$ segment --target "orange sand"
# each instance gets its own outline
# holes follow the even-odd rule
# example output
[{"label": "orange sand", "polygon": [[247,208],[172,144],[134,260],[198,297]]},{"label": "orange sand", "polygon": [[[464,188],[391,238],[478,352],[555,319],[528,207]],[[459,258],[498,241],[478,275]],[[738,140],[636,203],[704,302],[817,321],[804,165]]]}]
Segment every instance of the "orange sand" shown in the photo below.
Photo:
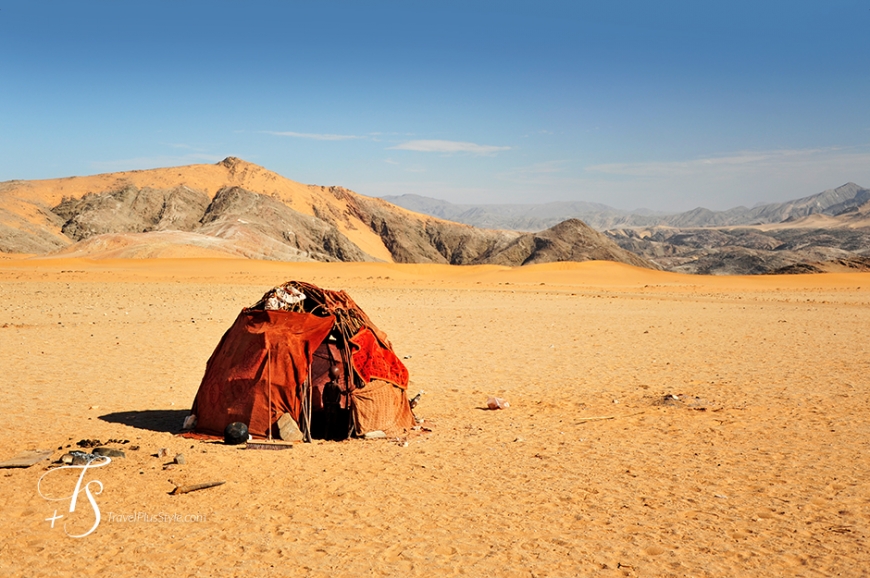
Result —
[{"label": "orange sand", "polygon": [[[78,540],[63,534],[87,531],[94,519],[84,493],[73,515],[65,502],[48,503],[35,490],[46,465],[0,472],[4,490],[0,499],[0,575],[335,576],[859,576],[868,566],[868,409],[870,274],[761,277],[696,277],[642,270],[610,263],[556,264],[518,269],[379,264],[312,264],[190,259],[151,261],[0,261],[0,386],[5,396],[0,461],[31,447],[53,449],[87,438],[128,438],[127,456],[87,475],[105,487],[96,498],[103,519],[93,534]],[[314,443],[279,452],[242,450],[173,436],[196,392],[207,358],[242,306],[250,305],[268,288],[293,277],[348,291],[390,337],[411,371],[411,393],[426,390],[417,412],[433,432],[406,440]],[[224,486],[180,496],[167,495],[173,486],[226,479]],[[188,461],[168,471],[154,454],[164,446]],[[512,406],[504,411],[481,411],[488,394],[506,398]],[[161,513],[199,516],[199,522],[155,521]],[[53,530],[46,520],[55,510],[66,515]],[[71,493],[74,475],[51,487]],[[120,522],[119,515],[141,515],[154,521]],[[682,399],[670,406],[658,403],[671,393]]]}]

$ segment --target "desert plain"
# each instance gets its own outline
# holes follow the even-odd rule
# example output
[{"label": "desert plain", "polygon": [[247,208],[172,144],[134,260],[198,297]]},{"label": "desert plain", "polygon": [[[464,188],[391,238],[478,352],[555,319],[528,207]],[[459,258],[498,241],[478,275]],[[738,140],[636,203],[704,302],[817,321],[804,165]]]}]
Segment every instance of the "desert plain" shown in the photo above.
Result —
[{"label": "desert plain", "polygon": [[[237,259],[86,260],[0,260],[0,384],[4,409],[0,425],[0,461],[28,449],[51,449],[55,460],[82,439],[119,440],[127,456],[86,474],[101,521],[87,537],[72,538],[94,526],[95,511],[82,491],[75,513],[69,512],[69,499],[50,502],[36,490],[50,463],[0,471],[0,573],[4,576],[535,576],[866,576],[870,571],[867,539],[870,522],[870,428],[868,424],[870,273],[723,277],[679,275],[606,262],[560,263],[525,267],[265,262]],[[410,394],[425,390],[416,412],[427,429],[401,439],[302,443],[284,451],[250,450],[177,436],[212,351],[241,308],[252,304],[269,288],[292,278],[347,291],[389,337],[411,372]],[[79,473],[55,472],[40,487],[49,496],[71,495]],[[175,486],[221,480],[225,485],[182,495],[169,495]],[[503,397],[511,407],[496,412],[485,409],[487,396]],[[180,452],[186,463],[164,468]]]}]

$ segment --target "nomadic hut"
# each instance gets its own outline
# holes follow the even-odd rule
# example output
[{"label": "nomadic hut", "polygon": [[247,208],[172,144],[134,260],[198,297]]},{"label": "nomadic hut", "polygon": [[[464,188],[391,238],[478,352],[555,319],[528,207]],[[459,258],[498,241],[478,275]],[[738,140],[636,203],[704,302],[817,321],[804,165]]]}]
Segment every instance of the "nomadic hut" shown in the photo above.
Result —
[{"label": "nomadic hut", "polygon": [[341,439],[378,430],[393,435],[412,428],[414,420],[407,395],[408,370],[395,354],[387,337],[344,291],[325,290],[309,283],[290,281],[269,291],[252,307],[243,309],[230,329],[226,332],[209,360],[186,424],[194,435],[222,436],[226,425],[235,422],[246,423],[250,436],[260,439]]}]

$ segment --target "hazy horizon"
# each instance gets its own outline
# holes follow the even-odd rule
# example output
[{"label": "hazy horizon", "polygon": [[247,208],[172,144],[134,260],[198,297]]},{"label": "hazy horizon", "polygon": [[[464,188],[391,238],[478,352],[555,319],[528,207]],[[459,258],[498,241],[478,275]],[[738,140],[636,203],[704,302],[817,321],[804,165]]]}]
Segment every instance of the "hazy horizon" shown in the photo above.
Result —
[{"label": "hazy horizon", "polygon": [[870,48],[863,39],[870,16],[866,3],[738,2],[710,6],[687,2],[598,4],[335,2],[311,4],[275,2],[102,3],[75,1],[5,2],[0,13],[0,69],[5,85],[0,91],[0,181],[40,179],[211,162],[235,155],[302,183],[340,185],[370,196],[414,194],[465,204],[585,201],[619,208],[674,212],[703,207],[716,210],[801,198],[850,182],[870,184],[870,109],[865,105]]},{"label": "hazy horizon", "polygon": [[[469,207],[514,205],[523,206],[536,206],[559,203],[570,203],[587,202],[594,205],[599,205],[620,211],[639,214],[645,213],[666,215],[687,212],[697,209],[706,209],[710,207],[697,206],[689,209],[676,211],[662,211],[641,206],[627,208],[608,205],[604,203],[586,201],[564,200],[533,202],[535,201],[512,203],[508,202],[502,203],[491,203],[453,202],[435,197],[429,197],[412,193],[405,193],[401,195],[384,195],[380,197],[386,200],[393,199],[404,195],[421,197],[449,203],[456,206],[465,206]],[[721,209],[713,209],[717,211],[726,211],[730,209],[737,209],[743,207],[751,209],[781,202],[788,202],[827,191],[839,188],[838,185],[813,194],[770,202],[766,201],[761,201],[748,205],[737,205]],[[860,186],[864,188],[860,183],[851,183]],[[840,186],[851,184],[844,183]]]}]

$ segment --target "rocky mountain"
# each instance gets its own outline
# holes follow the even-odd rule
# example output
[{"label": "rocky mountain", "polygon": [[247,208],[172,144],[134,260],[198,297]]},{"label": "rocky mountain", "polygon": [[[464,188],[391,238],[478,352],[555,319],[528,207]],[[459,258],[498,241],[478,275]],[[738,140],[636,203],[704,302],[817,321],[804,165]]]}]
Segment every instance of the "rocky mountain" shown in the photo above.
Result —
[{"label": "rocky mountain", "polygon": [[700,207],[686,212],[674,214],[654,213],[648,210],[624,211],[596,203],[574,202],[556,202],[540,204],[497,204],[463,205],[415,195],[383,197],[394,204],[419,212],[471,225],[533,231],[552,226],[568,218],[578,218],[600,231],[613,228],[662,226],[685,228],[759,225],[799,220],[812,215],[835,216],[858,207],[870,200],[870,190],[853,183],[848,183],[835,189],[830,189],[814,195],[781,203],[764,204],[751,208],[737,207],[723,211],[714,211]]},{"label": "rocky mountain", "polygon": [[[551,203],[536,205],[459,205],[412,195],[388,198],[393,202],[426,213],[471,224],[489,223],[521,230],[551,227],[559,229],[558,223],[570,217],[579,216],[629,253],[640,256],[666,270],[700,274],[759,274],[805,272],[870,270],[870,191],[852,182],[840,187],[784,203],[763,204],[752,208],[739,207],[724,211],[712,211],[701,208],[679,214],[663,215],[645,211],[630,213],[591,203]],[[533,234],[526,234],[523,242],[528,243]],[[561,254],[570,253],[563,248]]]},{"label": "rocky mountain", "polygon": [[[678,215],[628,214],[600,205],[581,203],[499,206],[497,210],[450,204],[421,197],[401,196],[413,208],[440,216],[422,214],[342,188],[299,184],[251,163],[230,157],[219,163],[39,181],[0,182],[0,252],[9,255],[137,258],[142,257],[227,257],[295,261],[382,261],[406,263],[494,264],[512,266],[559,261],[613,260],[638,266],[704,274],[746,274],[870,270],[870,191],[852,183],[792,202],[715,212],[699,209]],[[462,216],[497,225],[512,222],[540,230],[533,232],[476,227],[447,219]],[[585,211],[596,224],[634,223],[600,232],[568,214]]]},{"label": "rocky mountain", "polygon": [[381,197],[391,203],[413,211],[444,219],[480,227],[497,228],[522,231],[539,231],[553,226],[569,218],[576,218],[599,230],[620,226],[647,225],[654,225],[657,221],[656,217],[666,216],[643,209],[632,212],[619,210],[603,204],[586,202],[554,202],[539,204],[455,204],[442,200],[411,194]]},{"label": "rocky mountain", "polygon": [[128,184],[122,188],[102,193],[89,193],[80,199],[64,198],[60,204],[52,208],[52,212],[64,221],[61,230],[66,236],[76,241],[104,233],[131,233],[168,230],[190,230],[202,219],[211,201],[205,193],[193,190],[183,185],[170,189],[139,188]]},{"label": "rocky mountain", "polygon": [[624,249],[640,255],[671,271],[700,274],[757,274],[851,270],[870,271],[870,227],[840,227],[823,228],[774,228],[766,230],[757,227],[725,229],[711,228],[650,228],[618,229],[607,231],[606,235]]},{"label": "rocky mountain", "polygon": [[294,261],[387,261],[407,263],[497,264],[514,265],[555,261],[605,259],[656,268],[654,264],[627,251],[579,221],[570,221],[536,234],[478,228],[404,210],[381,199],[366,197],[340,187],[322,187],[297,183],[231,156],[220,163],[43,181],[12,181],[0,184],[0,253],[103,257],[219,256]]},{"label": "rocky mountain", "polygon": [[816,214],[835,216],[851,208],[857,207],[870,200],[870,191],[853,183],[848,183],[835,189],[830,189],[817,194],[786,202],[760,205],[752,208],[739,207],[723,211],[710,211],[700,208],[684,213],[667,217],[659,224],[676,227],[693,227],[759,225],[795,221]]},{"label": "rocky mountain", "polygon": [[558,261],[576,261],[603,260],[623,262],[641,267],[649,267],[650,262],[640,257],[629,250],[623,249],[604,235],[596,231],[578,219],[569,219],[549,229],[536,233],[529,233],[519,236],[501,250],[487,257],[488,263],[508,265],[543,263]]}]

